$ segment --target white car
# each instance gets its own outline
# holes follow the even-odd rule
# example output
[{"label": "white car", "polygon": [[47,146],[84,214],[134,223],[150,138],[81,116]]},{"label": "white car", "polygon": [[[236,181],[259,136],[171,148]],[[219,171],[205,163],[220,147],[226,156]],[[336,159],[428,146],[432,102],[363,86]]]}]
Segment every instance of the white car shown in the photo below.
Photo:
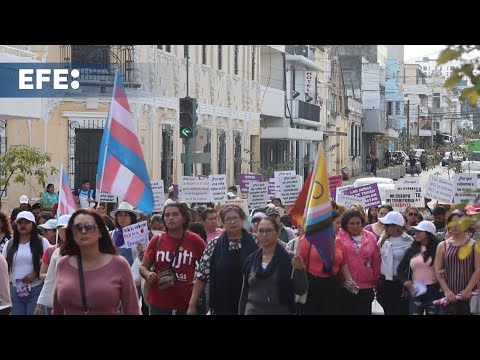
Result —
[{"label": "white car", "polygon": [[480,161],[464,161],[461,163],[461,167],[464,173],[477,174],[477,178],[478,176],[480,179]]},{"label": "white car", "polygon": [[389,178],[377,177],[368,177],[364,178],[360,178],[358,179],[353,183],[354,187],[358,187],[370,184],[377,183],[377,184],[381,198],[383,204],[385,197],[386,199],[385,192],[387,190],[395,190],[395,185],[393,179]]}]

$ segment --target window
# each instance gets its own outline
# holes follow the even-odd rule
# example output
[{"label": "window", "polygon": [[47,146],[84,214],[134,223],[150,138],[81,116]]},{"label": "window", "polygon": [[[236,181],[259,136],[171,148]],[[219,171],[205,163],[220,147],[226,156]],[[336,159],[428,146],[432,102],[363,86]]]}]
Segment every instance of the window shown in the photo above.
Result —
[{"label": "window", "polygon": [[207,63],[207,45],[202,45],[202,64],[206,65]]},{"label": "window", "polygon": [[163,50],[163,45],[157,45],[157,49],[162,50]]},{"label": "window", "polygon": [[433,93],[433,108],[440,108],[440,93]]},{"label": "window", "polygon": [[[252,80],[255,80],[255,76],[256,60],[256,47],[254,44],[252,47]],[[294,87],[293,89],[295,89]]]},{"label": "window", "polygon": [[239,45],[235,45],[234,48],[234,74],[237,75],[239,74]]},{"label": "window", "polygon": [[218,45],[218,69],[221,70],[222,70],[222,45]]},{"label": "window", "polygon": [[400,115],[400,102],[395,102],[395,115]]},{"label": "window", "polygon": [[391,115],[393,114],[392,111],[392,103],[393,102],[389,101],[387,103],[387,115]]},{"label": "window", "polygon": [[224,130],[218,130],[218,174],[226,174],[226,131]]},{"label": "window", "polygon": [[242,149],[241,144],[241,133],[237,131],[234,131],[234,146],[233,150],[234,156],[234,176],[235,176],[243,171],[241,171],[242,160],[241,153]]},{"label": "window", "polygon": [[72,45],[71,50],[72,64],[80,64],[80,67],[85,68],[90,67],[88,68],[106,69],[108,68],[109,60],[109,55],[110,45]]},{"label": "window", "polygon": [[184,58],[188,58],[189,56],[189,45],[184,45]]},{"label": "window", "polygon": [[423,66],[423,70],[426,71],[427,71],[427,67],[425,66]]},{"label": "window", "polygon": [[165,47],[165,51],[170,53],[171,51],[171,45],[166,45]]},{"label": "window", "polygon": [[351,123],[350,130],[350,156],[354,156],[355,146],[356,142],[355,141],[355,137],[354,135],[355,131],[355,127],[354,123]]}]

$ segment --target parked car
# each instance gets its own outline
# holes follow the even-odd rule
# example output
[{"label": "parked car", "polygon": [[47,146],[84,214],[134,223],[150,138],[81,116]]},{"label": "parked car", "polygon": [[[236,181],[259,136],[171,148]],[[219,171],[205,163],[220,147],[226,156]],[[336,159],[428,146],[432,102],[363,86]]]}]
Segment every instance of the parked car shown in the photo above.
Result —
[{"label": "parked car", "polygon": [[464,173],[477,174],[477,178],[480,178],[480,161],[463,161],[461,164],[462,169]]},{"label": "parked car", "polygon": [[454,152],[445,152],[445,155],[442,160],[442,166],[447,166],[450,162],[452,160],[455,162],[460,162],[468,160],[466,158],[466,157],[458,153]]},{"label": "parked car", "polygon": [[358,187],[370,184],[377,183],[377,184],[382,201],[383,202],[385,198],[385,191],[388,190],[395,190],[395,185],[393,179],[380,177],[368,177],[364,178],[361,178],[357,179],[354,183],[354,187]]}]

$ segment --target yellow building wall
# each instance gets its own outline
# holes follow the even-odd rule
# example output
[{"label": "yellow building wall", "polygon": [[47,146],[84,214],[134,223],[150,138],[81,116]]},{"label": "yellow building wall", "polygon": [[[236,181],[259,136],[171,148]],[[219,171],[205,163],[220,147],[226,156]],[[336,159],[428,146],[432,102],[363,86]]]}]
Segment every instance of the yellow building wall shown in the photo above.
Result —
[{"label": "yellow building wall", "polygon": [[[217,173],[218,156],[217,151],[217,129],[221,128],[227,130],[227,181],[229,185],[234,183],[233,138],[233,131],[240,131],[242,135],[242,154],[244,149],[260,149],[260,136],[259,112],[260,108],[260,87],[256,81],[251,81],[251,46],[241,46],[239,56],[239,75],[234,75],[234,45],[223,45],[223,70],[218,70],[218,46],[209,46],[207,54],[207,65],[201,65],[201,45],[190,46],[189,89],[190,96],[198,98],[200,104],[198,116],[200,125],[206,126],[211,130],[212,158],[211,174]],[[146,98],[133,97],[129,98],[133,116],[136,121],[138,135],[151,179],[161,179],[162,126],[168,124],[173,125],[174,147],[174,158],[173,181],[178,184],[183,173],[183,165],[180,160],[180,155],[183,151],[183,144],[179,137],[178,114],[176,109],[179,97],[185,96],[186,80],[185,60],[183,56],[183,45],[172,45],[172,53],[158,50],[156,45],[138,45],[135,50],[135,63],[148,63],[152,65],[147,73],[143,72],[136,77],[137,82],[141,84]],[[75,113],[80,119],[82,113],[108,113],[110,99],[44,99],[42,107],[42,119],[23,119],[7,118],[6,134],[7,138],[7,147],[14,145],[30,145],[52,154],[51,165],[59,170],[62,162],[68,171],[69,161],[69,118],[65,113]],[[27,184],[11,184],[8,188],[8,196],[2,200],[2,210],[9,214],[19,203],[19,198],[23,193],[28,196],[32,205],[45,189],[33,179],[29,179]],[[38,53],[40,62],[60,62],[60,45],[31,45],[28,50]],[[259,47],[256,46],[256,77],[258,81],[260,65]],[[58,191],[59,181],[58,173],[49,178],[48,182],[52,182]],[[242,172],[249,172],[249,164],[242,164]],[[255,151],[255,161],[259,162],[260,157],[259,151]],[[127,89],[127,94],[138,90]]]}]

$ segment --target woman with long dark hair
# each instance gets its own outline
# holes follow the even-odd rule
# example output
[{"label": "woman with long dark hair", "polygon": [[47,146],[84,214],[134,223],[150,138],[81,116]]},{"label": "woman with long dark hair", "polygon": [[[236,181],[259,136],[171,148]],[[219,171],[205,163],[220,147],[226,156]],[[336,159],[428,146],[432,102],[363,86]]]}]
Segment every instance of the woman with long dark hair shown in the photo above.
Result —
[{"label": "woman with long dark hair", "polygon": [[366,225],[364,229],[371,232],[376,236],[377,240],[378,241],[380,237],[384,230],[384,226],[378,219],[382,218],[388,213],[394,210],[393,209],[390,205],[383,205],[378,208],[377,217],[377,222]]},{"label": "woman with long dark hair", "polygon": [[[422,221],[418,225],[413,227],[416,231],[412,245],[407,250],[397,269],[397,275],[400,281],[409,292],[409,314],[412,315],[437,315],[440,309],[432,304],[432,301],[439,299],[442,295],[440,291],[440,286],[435,274],[434,264],[437,246],[439,241],[436,236],[436,229],[434,223],[427,221]],[[426,287],[426,292],[419,293],[417,289],[424,286]]]},{"label": "woman with long dark hair", "polygon": [[56,283],[53,306],[53,315],[95,314],[118,315],[120,302],[122,306],[123,315],[140,315],[137,293],[129,265],[125,258],[119,255],[113,244],[102,217],[93,209],[79,209],[71,216],[66,231],[66,242],[64,247],[61,251],[64,257],[58,261]]},{"label": "woman with long dark hair", "polygon": [[49,241],[39,235],[34,216],[30,211],[21,211],[17,216],[15,221],[16,225],[14,232],[13,238],[6,243],[3,250],[3,254],[7,260],[11,283],[12,315],[33,315],[37,301],[43,286],[43,281],[39,278],[41,263],[43,252],[50,246]]},{"label": "woman with long dark hair", "polygon": [[5,244],[10,239],[13,234],[13,230],[11,226],[10,222],[6,214],[2,212],[0,212],[0,252],[2,252]]}]

